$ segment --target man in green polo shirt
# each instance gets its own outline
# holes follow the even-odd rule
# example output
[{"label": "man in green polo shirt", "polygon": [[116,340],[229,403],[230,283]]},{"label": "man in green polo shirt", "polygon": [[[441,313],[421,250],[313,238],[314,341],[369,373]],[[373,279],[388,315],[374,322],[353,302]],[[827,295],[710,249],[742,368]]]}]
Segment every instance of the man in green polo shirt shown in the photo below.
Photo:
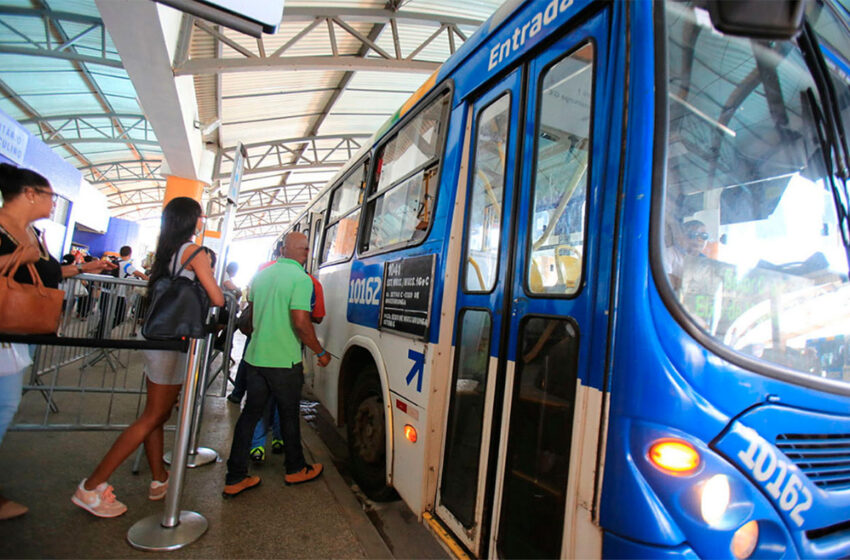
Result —
[{"label": "man in green polo shirt", "polygon": [[312,481],[322,473],[322,464],[307,465],[301,444],[299,410],[301,390],[304,381],[301,348],[302,343],[317,355],[319,365],[323,367],[330,362],[330,354],[323,350],[315,335],[310,315],[313,284],[303,267],[309,253],[309,245],[306,236],[296,231],[286,235],[281,256],[276,263],[260,271],[253,280],[248,299],[253,302],[253,335],[245,354],[247,394],[245,405],[235,427],[224,491],[225,497],[234,496],[261,483],[259,476],[248,476],[247,471],[250,445],[254,428],[260,418],[269,395],[273,394],[277,400],[285,452],[286,485]]}]

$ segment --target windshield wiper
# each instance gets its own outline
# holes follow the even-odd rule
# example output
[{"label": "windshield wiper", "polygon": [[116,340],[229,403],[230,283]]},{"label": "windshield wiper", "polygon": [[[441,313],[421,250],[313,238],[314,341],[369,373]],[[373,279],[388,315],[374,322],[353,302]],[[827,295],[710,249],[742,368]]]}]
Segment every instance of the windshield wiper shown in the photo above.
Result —
[{"label": "windshield wiper", "polygon": [[[810,25],[806,21],[803,32],[798,39],[806,63],[809,68],[823,103],[822,112],[813,91],[809,88],[806,92],[826,165],[826,179],[830,186],[838,220],[838,225],[850,271],[850,215],[848,215],[848,171],[846,162],[850,160],[846,138],[835,93],[820,46]],[[836,176],[841,180],[836,182]]]},{"label": "windshield wiper", "polygon": [[824,106],[823,115],[825,120],[827,137],[830,145],[835,151],[835,173],[844,180],[848,178],[847,164],[848,156],[848,150],[843,127],[837,107],[836,97],[820,45],[810,25],[806,21],[803,31],[798,40],[803,53],[804,59],[812,75]]}]

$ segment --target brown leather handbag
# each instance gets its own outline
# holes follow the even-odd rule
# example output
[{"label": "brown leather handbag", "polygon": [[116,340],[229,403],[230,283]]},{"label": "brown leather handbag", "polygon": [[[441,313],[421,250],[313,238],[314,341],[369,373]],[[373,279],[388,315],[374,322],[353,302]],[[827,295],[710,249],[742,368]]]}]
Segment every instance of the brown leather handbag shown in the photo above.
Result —
[{"label": "brown leather handbag", "polygon": [[11,255],[12,257],[0,272],[0,332],[8,334],[51,334],[56,332],[60,323],[64,291],[45,287],[34,265],[30,263],[26,265],[34,284],[21,284],[13,279],[20,265],[24,252],[24,246],[19,246]]}]

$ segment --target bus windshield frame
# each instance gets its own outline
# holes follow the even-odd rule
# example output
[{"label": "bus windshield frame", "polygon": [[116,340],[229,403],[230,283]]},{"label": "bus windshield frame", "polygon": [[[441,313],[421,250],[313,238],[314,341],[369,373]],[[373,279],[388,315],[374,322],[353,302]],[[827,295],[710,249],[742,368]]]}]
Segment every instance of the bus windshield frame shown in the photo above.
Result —
[{"label": "bus windshield frame", "polygon": [[[658,68],[655,167],[650,251],[654,276],[663,301],[687,332],[707,348],[731,362],[765,375],[829,392],[850,395],[850,303],[847,250],[840,231],[848,226],[837,209],[847,207],[847,188],[836,163],[839,147],[825,142],[825,107],[798,40],[766,42],[724,35],[712,28],[708,13],[680,0],[669,0],[656,9]],[[850,128],[850,78],[845,61],[850,59],[850,31],[824,2],[810,2],[806,19],[823,45],[829,75],[845,131]]]}]

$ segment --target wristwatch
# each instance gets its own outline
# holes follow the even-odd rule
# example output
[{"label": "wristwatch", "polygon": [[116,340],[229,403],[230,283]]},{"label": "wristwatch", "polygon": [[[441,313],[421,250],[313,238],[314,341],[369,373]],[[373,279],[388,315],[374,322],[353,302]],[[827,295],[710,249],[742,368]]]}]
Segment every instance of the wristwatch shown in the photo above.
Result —
[{"label": "wristwatch", "polygon": [[78,274],[82,274],[83,272],[83,264],[81,263],[75,263],[76,269],[77,267]]}]

